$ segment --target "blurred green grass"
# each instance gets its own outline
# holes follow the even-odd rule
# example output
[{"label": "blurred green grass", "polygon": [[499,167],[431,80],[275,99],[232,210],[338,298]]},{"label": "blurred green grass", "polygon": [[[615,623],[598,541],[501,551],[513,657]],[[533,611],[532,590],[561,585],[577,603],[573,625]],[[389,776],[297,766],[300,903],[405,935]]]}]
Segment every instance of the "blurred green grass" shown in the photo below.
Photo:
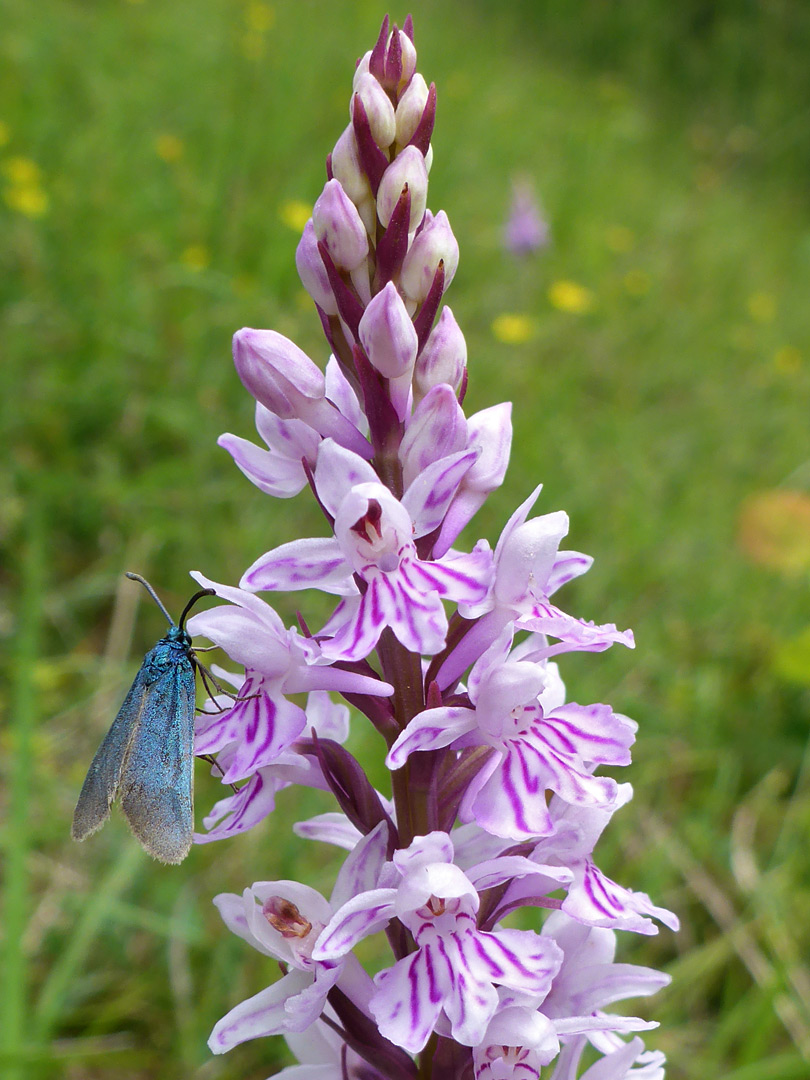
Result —
[{"label": "blurred green grass", "polygon": [[[807,63],[808,13],[787,3],[578,5],[547,4],[413,4],[421,71],[440,91],[430,206],[448,210],[463,258],[448,299],[469,340],[471,409],[513,399],[516,443],[507,482],[479,515],[476,532],[494,541],[505,518],[539,479],[546,483],[538,509],[568,509],[572,545],[597,556],[592,572],[568,588],[567,609],[636,629],[637,651],[565,658],[564,675],[575,700],[608,700],[642,724],[631,775],[637,796],[601,843],[601,864],[617,878],[680,911],[682,934],[622,942],[623,958],[670,968],[676,983],[645,1009],[663,1024],[648,1042],[668,1050],[671,1077],[805,1078],[810,1054],[808,950],[808,682],[799,659],[789,680],[774,658],[808,626],[808,580],[749,562],[737,543],[739,510],[750,495],[781,486],[808,491],[810,357]],[[68,838],[71,810],[86,766],[141,655],[161,630],[159,617],[119,584],[124,568],[147,574],[173,611],[187,598],[189,568],[231,582],[269,545],[322,529],[305,497],[274,505],[242,479],[214,440],[224,429],[250,436],[253,410],[229,363],[230,335],[242,325],[275,327],[323,359],[318,320],[303,301],[292,258],[298,237],[283,220],[289,200],[314,201],[324,180],[323,159],[345,124],[353,61],[372,41],[384,10],[373,4],[190,2],[6,0],[0,52],[0,417],[9,463],[0,477],[2,704],[11,721],[2,731],[5,961],[0,1072],[30,1077],[265,1077],[286,1058],[274,1039],[210,1060],[204,1039],[221,1013],[275,978],[275,971],[222,928],[209,898],[261,879],[295,876],[327,891],[337,859],[292,843],[288,822],[326,807],[317,797],[284,800],[278,821],[230,844],[200,848],[177,870],[148,864],[117,817],[92,843],[76,849]],[[501,253],[500,232],[515,172],[533,176],[552,226],[553,246],[537,260],[516,264]],[[579,315],[554,307],[548,289],[563,280],[590,290],[591,309]],[[504,313],[522,316],[529,336],[516,345],[497,340],[492,324]],[[327,605],[309,594],[277,605],[288,620],[299,602],[314,621]],[[217,797],[213,780],[199,774],[198,808]]]}]

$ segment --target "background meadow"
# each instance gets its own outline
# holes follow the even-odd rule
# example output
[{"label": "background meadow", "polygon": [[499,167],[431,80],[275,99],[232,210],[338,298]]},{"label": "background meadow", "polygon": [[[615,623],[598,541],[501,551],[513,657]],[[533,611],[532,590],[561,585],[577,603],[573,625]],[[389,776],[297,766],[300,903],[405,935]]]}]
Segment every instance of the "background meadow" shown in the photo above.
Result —
[{"label": "background meadow", "polygon": [[[515,442],[508,480],[473,523],[493,543],[510,511],[542,479],[539,513],[564,507],[572,517],[570,544],[597,557],[592,572],[566,588],[567,610],[636,629],[637,650],[564,658],[563,673],[575,701],[609,701],[642,725],[631,771],[636,800],[613,823],[598,850],[606,872],[680,912],[682,932],[620,942],[624,959],[666,967],[674,985],[640,1009],[663,1024],[648,1042],[668,1051],[671,1080],[804,1080],[810,1073],[808,714],[810,710],[810,304],[806,301],[810,262],[810,10],[787,0],[506,2],[413,2],[420,70],[439,90],[429,206],[446,209],[461,247],[461,267],[447,297],[469,341],[470,410],[513,399]],[[210,897],[264,879],[296,877],[329,892],[335,858],[290,837],[290,822],[326,808],[326,800],[283,795],[274,821],[228,844],[198,847],[179,869],[152,864],[130,837],[119,815],[82,848],[69,840],[70,817],[85,770],[145,651],[163,631],[162,617],[121,574],[128,568],[148,576],[173,612],[190,596],[189,568],[230,583],[267,547],[323,528],[306,496],[278,504],[251,487],[215,442],[222,431],[252,436],[252,406],[230,363],[230,335],[242,325],[276,328],[325,361],[319,324],[294,272],[296,237],[324,180],[323,160],[346,122],[353,61],[374,41],[385,8],[371,2],[236,0],[3,0],[0,75],[0,415],[8,462],[0,477],[0,619],[3,894],[0,1071],[6,1077],[263,1079],[289,1060],[280,1039],[253,1042],[212,1060],[204,1043],[216,1018],[276,978],[278,970],[223,928]],[[503,253],[502,234],[514,175],[532,180],[551,228],[550,247],[520,261]],[[197,769],[198,818],[218,796],[219,784]],[[313,623],[328,605],[315,593],[294,597]]]}]

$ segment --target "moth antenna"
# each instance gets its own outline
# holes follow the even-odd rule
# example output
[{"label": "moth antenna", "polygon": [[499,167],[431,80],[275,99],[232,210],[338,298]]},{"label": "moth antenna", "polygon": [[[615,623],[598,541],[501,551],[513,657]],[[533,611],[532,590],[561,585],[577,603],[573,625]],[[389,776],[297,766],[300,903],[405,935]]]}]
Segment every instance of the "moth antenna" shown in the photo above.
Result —
[{"label": "moth antenna", "polygon": [[194,605],[201,599],[206,596],[213,596],[217,594],[214,589],[208,588],[199,591],[193,595],[184,608],[177,626],[182,630],[187,616]]},{"label": "moth antenna", "polygon": [[174,621],[169,614],[167,610],[148,581],[141,576],[133,572],[125,572],[125,576],[142,584],[156,604],[162,612],[171,626],[174,626]]}]

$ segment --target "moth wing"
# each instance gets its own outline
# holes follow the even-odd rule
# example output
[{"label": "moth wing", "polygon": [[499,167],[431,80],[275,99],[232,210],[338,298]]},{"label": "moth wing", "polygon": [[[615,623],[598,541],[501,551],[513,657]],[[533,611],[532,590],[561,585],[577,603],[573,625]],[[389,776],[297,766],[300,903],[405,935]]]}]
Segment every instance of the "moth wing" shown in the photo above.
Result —
[{"label": "moth wing", "polygon": [[193,744],[196,692],[195,674],[192,661],[183,655],[147,688],[141,721],[134,734],[124,762],[119,785],[121,808],[136,838],[151,856],[166,863],[179,864],[190,852],[193,830]]},{"label": "moth wing", "polygon": [[123,765],[133,739],[142,721],[147,699],[148,687],[144,665],[142,666],[124,700],[114,721],[98,749],[89,768],[75,808],[71,832],[73,839],[81,841],[96,832],[109,817],[111,805],[118,793]]}]

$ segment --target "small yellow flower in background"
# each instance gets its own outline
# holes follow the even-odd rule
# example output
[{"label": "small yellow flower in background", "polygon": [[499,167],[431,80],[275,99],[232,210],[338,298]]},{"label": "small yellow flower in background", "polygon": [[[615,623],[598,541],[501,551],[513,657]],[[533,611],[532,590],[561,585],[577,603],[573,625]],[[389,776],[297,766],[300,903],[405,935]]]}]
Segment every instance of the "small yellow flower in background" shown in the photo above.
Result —
[{"label": "small yellow flower in background", "polygon": [[623,282],[626,292],[632,296],[640,297],[648,293],[652,284],[650,276],[644,271],[640,269],[632,269],[624,275]]},{"label": "small yellow flower in background", "polygon": [[622,254],[629,252],[635,247],[635,236],[632,230],[627,227],[619,225],[614,225],[607,228],[605,235],[605,240],[609,249],[615,253]]},{"label": "small yellow flower in background", "polygon": [[773,358],[773,363],[777,370],[785,374],[794,374],[800,370],[802,363],[802,357],[798,348],[792,345],[783,345],[775,351]]},{"label": "small yellow flower in background", "polygon": [[41,184],[41,170],[33,160],[22,156],[14,156],[3,161],[0,168],[9,182],[3,193],[4,200],[11,209],[30,218],[42,217],[49,209],[49,199]]},{"label": "small yellow flower in background", "polygon": [[583,314],[592,310],[594,303],[593,293],[587,288],[573,281],[562,279],[552,283],[548,291],[548,298],[551,304],[559,310],[574,314]]},{"label": "small yellow flower in background", "polygon": [[810,495],[801,491],[777,489],[751,495],[743,504],[739,516],[737,537],[739,546],[747,557],[757,564],[791,575],[802,573],[810,568]]},{"label": "small yellow flower in background", "polygon": [[312,214],[312,205],[302,200],[286,200],[279,206],[279,216],[283,224],[292,230],[298,233],[302,232]]},{"label": "small yellow flower in background", "polygon": [[14,156],[4,161],[1,167],[3,173],[12,184],[20,186],[31,186],[39,183],[41,176],[41,171],[38,165],[31,159],[20,156]]},{"label": "small yellow flower in background", "polygon": [[810,626],[797,635],[779,643],[772,655],[772,667],[776,674],[787,681],[803,686],[810,686]]},{"label": "small yellow flower in background", "polygon": [[520,345],[531,339],[534,335],[536,327],[534,320],[527,315],[515,313],[503,313],[494,319],[491,326],[494,337],[502,343],[513,345]]},{"label": "small yellow flower in background", "polygon": [[47,194],[37,185],[30,186],[8,186],[3,193],[4,200],[11,209],[28,217],[33,218],[43,217],[47,212],[49,207],[49,200]]},{"label": "small yellow flower in background", "polygon": [[210,264],[210,254],[207,248],[200,244],[193,244],[186,247],[181,254],[180,259],[184,266],[192,272],[200,272],[206,269]]},{"label": "small yellow flower in background", "polygon": [[0,147],[5,146],[10,141],[11,135],[11,130],[8,124],[3,121],[0,121]]},{"label": "small yellow flower in background", "polygon": [[248,4],[245,10],[245,22],[249,30],[257,32],[261,34],[272,28],[275,23],[276,14],[274,8],[260,0],[252,0]]},{"label": "small yellow flower in background", "polygon": [[771,322],[775,318],[776,312],[776,302],[775,297],[771,294],[763,292],[758,292],[753,294],[748,298],[747,305],[748,313],[753,320],[763,323]]},{"label": "small yellow flower in background", "polygon": [[162,160],[168,163],[174,163],[182,158],[184,151],[184,145],[182,140],[175,135],[168,133],[163,133],[155,137],[154,144],[155,152]]}]

